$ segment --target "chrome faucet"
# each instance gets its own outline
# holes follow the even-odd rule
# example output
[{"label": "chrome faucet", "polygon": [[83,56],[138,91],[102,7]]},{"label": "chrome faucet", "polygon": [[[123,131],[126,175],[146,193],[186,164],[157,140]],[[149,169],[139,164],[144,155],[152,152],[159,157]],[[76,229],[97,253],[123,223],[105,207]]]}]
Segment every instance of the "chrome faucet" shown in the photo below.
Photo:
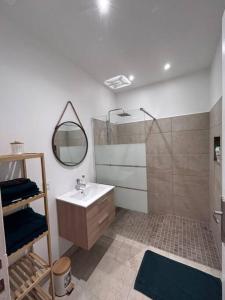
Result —
[{"label": "chrome faucet", "polygon": [[81,190],[82,191],[86,188],[85,177],[83,174],[82,179],[78,178],[77,177],[76,183],[76,187],[75,185],[76,190]]}]

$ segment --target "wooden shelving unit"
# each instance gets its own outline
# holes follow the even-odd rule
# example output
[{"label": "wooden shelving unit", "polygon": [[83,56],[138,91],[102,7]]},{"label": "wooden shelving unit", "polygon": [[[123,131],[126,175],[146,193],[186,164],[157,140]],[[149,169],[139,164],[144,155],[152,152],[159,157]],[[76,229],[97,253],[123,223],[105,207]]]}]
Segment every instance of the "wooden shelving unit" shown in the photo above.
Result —
[{"label": "wooden shelving unit", "polygon": [[26,153],[22,154],[18,154],[2,155],[0,157],[0,162],[6,162],[15,161],[19,161],[28,159],[39,158],[43,158],[44,156],[44,154],[42,153]]},{"label": "wooden shelving unit", "polygon": [[14,210],[20,208],[24,206],[26,206],[34,201],[38,200],[39,199],[43,199],[45,196],[44,192],[39,194],[32,197],[30,197],[26,199],[18,201],[2,208],[3,212],[4,215],[9,213]]},{"label": "wooden shelving unit", "polygon": [[23,253],[28,250],[32,247],[34,247],[32,246],[43,238],[48,236],[49,232],[47,231],[43,233],[33,240],[19,249],[15,252],[8,256],[9,259],[11,259],[15,257],[16,257],[22,253]]},{"label": "wooden shelving unit", "polygon": [[42,288],[38,285],[23,299],[28,300],[50,300],[52,299],[50,295]]},{"label": "wooden shelving unit", "polygon": [[9,268],[9,272],[12,298],[17,300],[21,300],[37,285],[50,273],[50,269],[49,264],[37,255],[33,253],[30,253],[20,259],[14,264]]},{"label": "wooden shelving unit", "polygon": [[[17,209],[29,206],[33,201],[44,200],[44,206],[46,221],[48,226],[48,230],[9,256],[8,259],[14,259],[19,256],[24,255],[9,267],[9,278],[11,290],[11,300],[23,300],[21,299],[29,300],[54,300],[54,290],[52,266],[51,239],[49,225],[49,218],[47,198],[47,190],[44,155],[43,153],[26,153],[19,155],[4,155],[0,156],[0,163],[7,162],[18,161],[22,161],[22,176],[27,178],[27,173],[26,160],[31,159],[40,159],[41,166],[42,186],[42,192],[39,194],[34,196],[11,204],[2,208],[3,214],[5,215],[11,213],[16,209]],[[33,245],[45,237],[47,238],[48,256],[48,262],[47,262],[33,252]],[[50,276],[51,284],[51,295],[42,288],[40,284],[48,276]]]}]

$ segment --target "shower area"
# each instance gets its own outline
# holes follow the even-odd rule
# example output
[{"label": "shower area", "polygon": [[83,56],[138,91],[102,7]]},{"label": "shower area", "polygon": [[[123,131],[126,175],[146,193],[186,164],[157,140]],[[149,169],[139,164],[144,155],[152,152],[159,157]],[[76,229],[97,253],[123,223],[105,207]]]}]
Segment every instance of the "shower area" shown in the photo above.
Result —
[{"label": "shower area", "polygon": [[93,119],[94,140],[95,148],[96,179],[98,183],[113,185],[115,186],[115,197],[116,205],[123,208],[141,212],[148,213],[149,211],[147,180],[146,138],[147,129],[154,118],[143,109],[130,110],[128,111],[119,108],[109,111],[107,115]]},{"label": "shower area", "polygon": [[155,247],[176,255],[217,269],[221,269],[221,242],[220,231],[221,221],[214,218],[214,209],[221,209],[218,196],[221,191],[221,165],[214,160],[214,142],[221,134],[220,101],[211,112],[165,118],[155,119],[151,112],[140,108],[134,110],[114,109],[103,116],[95,117],[93,121],[93,126],[96,178],[97,183],[115,185],[115,201],[118,208],[116,220],[107,233],[111,237],[118,235]]}]

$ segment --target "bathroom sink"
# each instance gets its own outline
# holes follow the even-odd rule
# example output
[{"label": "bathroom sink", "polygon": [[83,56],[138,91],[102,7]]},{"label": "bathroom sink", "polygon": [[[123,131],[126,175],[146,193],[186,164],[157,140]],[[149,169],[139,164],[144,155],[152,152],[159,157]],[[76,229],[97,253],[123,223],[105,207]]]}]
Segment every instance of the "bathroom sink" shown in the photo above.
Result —
[{"label": "bathroom sink", "polygon": [[82,190],[77,190],[75,189],[62,195],[62,196],[57,197],[57,199],[63,201],[76,205],[84,207],[88,207],[96,201],[101,197],[106,194],[110,191],[114,189],[114,186],[100,184],[94,183],[88,183],[84,189]]}]

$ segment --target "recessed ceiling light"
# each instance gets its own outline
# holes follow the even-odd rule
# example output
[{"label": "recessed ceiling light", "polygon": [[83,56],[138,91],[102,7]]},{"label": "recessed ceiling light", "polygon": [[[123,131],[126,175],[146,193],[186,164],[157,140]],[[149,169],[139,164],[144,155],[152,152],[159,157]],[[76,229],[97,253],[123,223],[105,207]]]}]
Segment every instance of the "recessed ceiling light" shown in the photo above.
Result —
[{"label": "recessed ceiling light", "polygon": [[134,75],[130,75],[129,78],[130,81],[133,82],[135,78]]},{"label": "recessed ceiling light", "polygon": [[171,64],[170,63],[166,63],[164,66],[164,70],[167,71],[171,69]]},{"label": "recessed ceiling light", "polygon": [[111,3],[111,0],[97,0],[97,3],[100,13],[103,15],[107,14],[109,11]]},{"label": "recessed ceiling light", "polygon": [[114,89],[118,89],[129,86],[132,84],[131,80],[126,77],[127,76],[122,75],[118,75],[118,76],[112,78],[105,81],[104,84],[110,88],[116,90]]}]

